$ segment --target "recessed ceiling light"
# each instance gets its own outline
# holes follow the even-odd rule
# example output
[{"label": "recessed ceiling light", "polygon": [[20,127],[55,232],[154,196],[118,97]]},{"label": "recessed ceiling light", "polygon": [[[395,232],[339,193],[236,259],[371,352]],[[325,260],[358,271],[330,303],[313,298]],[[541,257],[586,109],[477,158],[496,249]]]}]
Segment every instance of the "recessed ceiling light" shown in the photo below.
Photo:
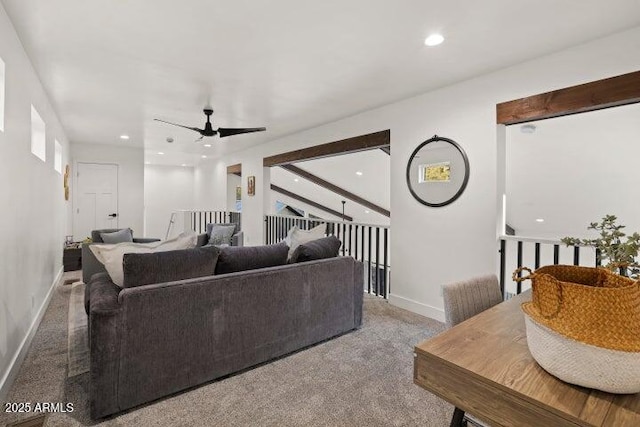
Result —
[{"label": "recessed ceiling light", "polygon": [[367,214],[371,212],[368,210],[363,211]]},{"label": "recessed ceiling light", "polygon": [[151,164],[151,162],[147,161],[144,163],[147,165]]},{"label": "recessed ceiling light", "polygon": [[124,134],[122,135],[120,135],[120,139],[124,140],[128,140],[131,138],[128,135]]},{"label": "recessed ceiling light", "polygon": [[537,217],[536,222],[541,223],[545,221],[543,218],[538,218]]},{"label": "recessed ceiling light", "polygon": [[205,145],[203,146],[208,148],[212,146],[211,144],[203,144]]},{"label": "recessed ceiling light", "polygon": [[204,159],[208,157],[206,155],[202,155],[202,156],[200,157]]},{"label": "recessed ceiling light", "polygon": [[425,40],[425,45],[432,47],[432,46],[436,46],[440,44],[444,41],[444,37],[440,34],[435,33],[437,34],[432,34],[428,36]]},{"label": "recessed ceiling light", "polygon": [[187,164],[183,164],[180,166],[185,167],[187,166]]},{"label": "recessed ceiling light", "polygon": [[536,130],[536,126],[532,124],[524,124],[526,125],[522,125],[520,129],[522,133],[531,134],[535,132]]},{"label": "recessed ceiling light", "polygon": [[299,179],[298,178],[294,178],[294,182],[299,182]]},{"label": "recessed ceiling light", "polygon": [[363,175],[363,172],[359,171],[356,171],[356,175],[361,176]]},{"label": "recessed ceiling light", "polygon": [[166,153],[162,152],[159,152],[156,154],[160,155],[164,155]]}]

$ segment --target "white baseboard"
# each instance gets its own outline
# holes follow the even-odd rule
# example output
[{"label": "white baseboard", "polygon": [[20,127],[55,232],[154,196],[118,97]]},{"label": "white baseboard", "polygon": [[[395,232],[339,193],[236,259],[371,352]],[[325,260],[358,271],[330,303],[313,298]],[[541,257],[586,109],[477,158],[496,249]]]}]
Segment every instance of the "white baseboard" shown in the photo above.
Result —
[{"label": "white baseboard", "polygon": [[444,310],[403,297],[391,293],[388,298],[390,304],[401,308],[441,322],[445,322]]},{"label": "white baseboard", "polygon": [[18,349],[15,354],[7,370],[0,381],[0,401],[4,401],[8,394],[10,388],[18,373],[19,369],[25,358],[34,336],[50,302],[54,290],[57,284],[61,280],[63,273],[63,267],[60,268],[44,300],[39,309]]}]

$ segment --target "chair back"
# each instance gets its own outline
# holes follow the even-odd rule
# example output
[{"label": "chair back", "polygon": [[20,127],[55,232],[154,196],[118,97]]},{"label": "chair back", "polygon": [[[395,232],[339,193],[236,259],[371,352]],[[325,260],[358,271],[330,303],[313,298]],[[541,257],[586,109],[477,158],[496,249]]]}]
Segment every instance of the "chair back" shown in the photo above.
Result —
[{"label": "chair back", "polygon": [[449,284],[443,286],[444,310],[445,310],[446,326],[450,328],[479,313],[503,301],[503,297],[500,288],[497,276],[493,274],[489,275],[475,277],[468,280]]}]

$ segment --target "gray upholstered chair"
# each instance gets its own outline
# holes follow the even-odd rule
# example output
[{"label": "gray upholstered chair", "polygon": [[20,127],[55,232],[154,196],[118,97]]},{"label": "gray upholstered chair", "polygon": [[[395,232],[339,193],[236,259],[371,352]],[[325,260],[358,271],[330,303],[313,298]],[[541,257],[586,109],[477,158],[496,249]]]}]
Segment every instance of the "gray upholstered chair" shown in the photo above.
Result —
[{"label": "gray upholstered chair", "polygon": [[[83,243],[81,252],[82,258],[82,278],[84,283],[88,284],[92,276],[97,273],[106,272],[104,266],[98,261],[93,253],[90,249],[90,245],[94,243],[104,243],[100,233],[110,233],[119,231],[123,229],[102,229],[98,230],[92,230],[91,235],[92,243]],[[161,239],[153,238],[133,238],[133,242],[138,243],[148,243],[158,241]]]},{"label": "gray upholstered chair", "polygon": [[239,230],[239,224],[235,223],[207,223],[206,226],[206,232],[198,235],[197,246],[203,246],[207,244],[209,239],[209,236],[214,225],[228,226],[232,225],[235,226],[234,233],[233,233],[230,246],[243,246],[243,231]]},{"label": "gray upholstered chair", "polygon": [[[503,297],[496,275],[492,274],[472,278],[468,280],[449,284],[443,286],[443,293],[446,324],[448,329],[494,306],[503,301]],[[469,420],[473,425],[482,426],[483,424],[474,418],[466,415],[464,411],[456,407],[451,422],[451,426],[462,426],[466,425]]]},{"label": "gray upholstered chair", "polygon": [[493,275],[480,276],[464,281],[448,284],[443,286],[443,293],[446,324],[449,328],[503,301],[503,298],[497,277]]}]

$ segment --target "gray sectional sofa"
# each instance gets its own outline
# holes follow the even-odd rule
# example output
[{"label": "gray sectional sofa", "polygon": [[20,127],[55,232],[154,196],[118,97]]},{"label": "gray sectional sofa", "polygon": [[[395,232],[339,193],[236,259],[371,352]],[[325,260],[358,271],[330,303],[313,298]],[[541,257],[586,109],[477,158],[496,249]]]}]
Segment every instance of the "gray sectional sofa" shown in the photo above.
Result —
[{"label": "gray sectional sofa", "polygon": [[[112,283],[106,274],[97,274],[91,281],[89,297],[90,349],[90,409],[93,419],[107,416],[248,368],[358,328],[362,325],[363,264],[350,257],[338,257],[246,270],[252,259],[260,264],[259,249],[230,247],[222,249],[213,272],[209,262],[199,262],[198,278],[121,288]],[[141,258],[136,254],[125,254],[125,287],[127,273]],[[157,258],[138,271],[167,265],[166,259]],[[194,255],[175,263],[183,268],[184,260],[207,256],[201,248],[195,248]]]},{"label": "gray sectional sofa", "polygon": [[[82,278],[84,283],[88,283],[93,275],[97,273],[105,273],[106,271],[103,265],[98,261],[93,253],[90,249],[90,246],[95,243],[99,244],[104,243],[101,236],[101,233],[110,233],[124,230],[122,229],[101,229],[97,230],[92,230],[91,235],[91,239],[92,243],[83,243],[81,248],[82,266]],[[150,243],[160,241],[160,239],[154,238],[134,238],[131,240],[135,243]]]}]

